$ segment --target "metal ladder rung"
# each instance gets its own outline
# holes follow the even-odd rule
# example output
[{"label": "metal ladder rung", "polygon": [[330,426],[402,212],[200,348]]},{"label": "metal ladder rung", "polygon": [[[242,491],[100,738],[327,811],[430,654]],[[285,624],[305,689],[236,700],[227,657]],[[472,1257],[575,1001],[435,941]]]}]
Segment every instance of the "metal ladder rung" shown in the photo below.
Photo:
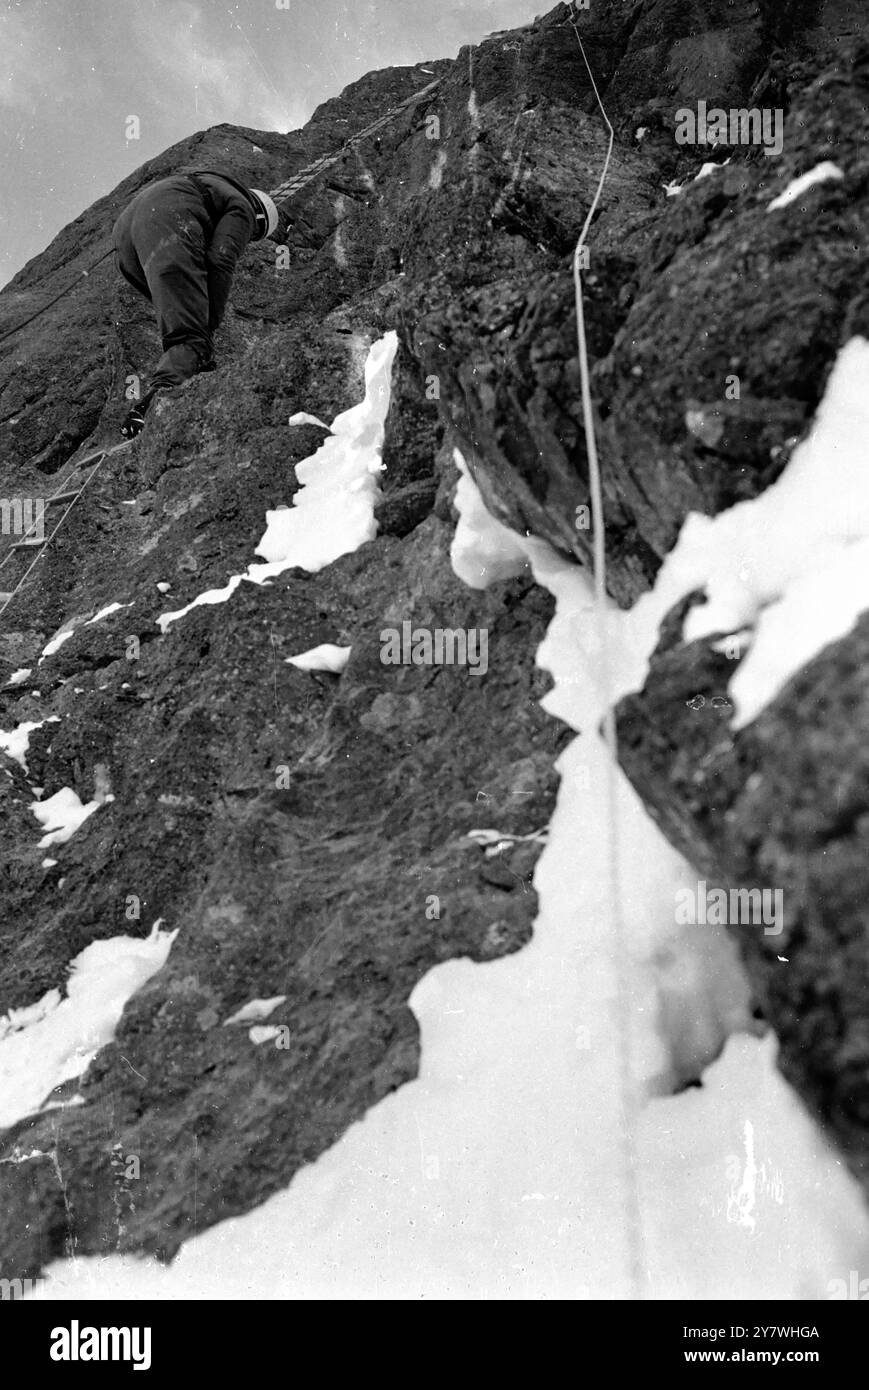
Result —
[{"label": "metal ladder rung", "polygon": [[58,505],[76,499],[80,494],[81,490],[63,492],[45,499],[45,506],[49,506]]}]

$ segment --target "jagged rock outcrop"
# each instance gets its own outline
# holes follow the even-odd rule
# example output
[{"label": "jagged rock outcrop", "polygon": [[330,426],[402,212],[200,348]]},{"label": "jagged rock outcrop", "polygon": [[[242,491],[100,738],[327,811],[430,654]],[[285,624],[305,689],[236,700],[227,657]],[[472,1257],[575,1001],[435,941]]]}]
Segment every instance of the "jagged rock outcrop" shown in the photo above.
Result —
[{"label": "jagged rock outcrop", "polygon": [[[180,931],[166,967],[134,999],[81,1086],[84,1106],[38,1113],[5,1135],[5,1149],[52,1153],[55,1159],[2,1166],[3,1250],[21,1276],[67,1250],[147,1249],[169,1257],[192,1230],[259,1203],[416,1068],[416,1033],[406,998],[429,966],[458,953],[485,959],[521,947],[534,918],[533,841],[491,860],[464,837],[476,826],[527,836],[547,822],[556,791],[552,762],[568,734],[537,707],[546,682],[533,665],[552,602],[525,577],[472,593],[450,571],[452,447],[459,444],[494,515],[589,563],[589,533],[575,527],[576,507],[588,501],[570,261],[607,145],[568,5],[447,61],[367,75],[289,136],[218,127],[166,151],[66,228],[0,295],[0,333],[50,298],[103,250],[115,213],[142,184],[171,170],[217,165],[271,188],[438,74],[441,88],[292,200],[288,270],[262,245],[246,254],[218,346],[220,371],[192,381],[156,412],[139,443],[108,465],[6,616],[0,651],[6,670],[33,665],[31,681],[0,693],[1,726],[59,716],[31,735],[28,782],[90,799],[98,779],[115,795],[43,869],[24,770],[4,758],[0,1010],[29,1003],[62,980],[66,963],[93,939],[146,932],[157,917]],[[625,607],[649,589],[689,510],[713,513],[770,485],[810,423],[838,347],[866,327],[865,255],[869,167],[865,144],[869,57],[858,3],[741,0],[729,7],[617,0],[576,17],[617,137],[584,282],[606,501],[610,592]],[[622,708],[623,764],[672,840],[710,878],[762,881],[772,865],[804,907],[789,930],[786,974],[762,941],[740,937],[763,1010],[783,1043],[783,1067],[865,1178],[868,1044],[859,1011],[865,995],[864,791],[854,778],[846,807],[828,805],[833,766],[855,768],[858,737],[842,731],[865,702],[864,626],[821,656],[753,726],[734,738],[716,714],[700,720],[685,701],[724,682],[708,644],[662,643],[645,689]],[[115,439],[126,378],[152,363],[158,347],[149,309],[105,265],[0,350],[0,483],[5,495],[40,494],[82,444]],[[291,502],[294,464],[316,449],[322,431],[286,425],[297,409],[328,419],[360,398],[366,347],[390,327],[400,330],[376,540],[316,574],[294,569],[262,590],[243,585],[226,606],[198,608],[162,636],[155,620],[248,565],[268,508]],[[766,101],[786,110],[787,140],[780,160],[742,149],[712,177],[689,183],[708,153],[673,143],[673,112],[701,98],[724,105]],[[488,674],[383,666],[378,633],[400,619],[490,630]],[[251,997],[283,994],[291,1049],[252,1049],[221,1022]],[[847,177],[818,190],[811,219],[768,218],[770,190],[822,158],[836,158]],[[326,641],[353,645],[341,680],[288,667],[285,658]],[[117,1175],[116,1145],[142,1159],[134,1189]],[[45,641],[75,619],[75,635],[36,668]],[[82,622],[111,602],[129,605],[92,628]],[[724,403],[727,375],[740,376],[740,400]],[[427,896],[441,898],[441,919],[426,918]],[[138,922],[125,915],[130,894],[143,904]]]},{"label": "jagged rock outcrop", "polygon": [[714,641],[662,641],[642,693],[625,698],[618,711],[622,763],[665,833],[712,884],[730,886],[773,884],[782,893],[783,929],[778,936],[744,927],[736,930],[765,1017],[772,1020],[781,1048],[778,1065],[825,1123],[866,1185],[869,1088],[867,905],[869,898],[869,777],[866,748],[869,622],[864,616],[851,636],[829,647],[793,679],[775,702],[736,735],[728,728],[733,705],[725,696],[737,662],[714,648]]}]

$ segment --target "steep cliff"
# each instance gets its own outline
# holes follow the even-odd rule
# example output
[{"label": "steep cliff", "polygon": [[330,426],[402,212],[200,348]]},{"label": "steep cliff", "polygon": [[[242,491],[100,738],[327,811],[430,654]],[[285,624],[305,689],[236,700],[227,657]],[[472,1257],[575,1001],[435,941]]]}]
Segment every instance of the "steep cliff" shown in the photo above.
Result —
[{"label": "steep cliff", "polygon": [[[134,1250],[171,1257],[192,1232],[258,1205],[417,1069],[419,1043],[407,996],[432,965],[458,955],[482,961],[521,950],[530,937],[537,899],[530,879],[559,785],[553,765],[570,732],[538,707],[549,680],[533,663],[554,605],[528,572],[475,591],[449,565],[458,446],[493,517],[588,567],[592,532],[576,522],[590,495],[579,391],[571,254],[600,175],[607,142],[574,19],[617,139],[583,281],[605,499],[609,593],[624,610],[649,592],[690,511],[712,516],[771,488],[810,429],[841,347],[869,331],[866,280],[868,46],[858,0],[739,0],[728,6],[620,0],[574,14],[569,5],[447,60],[367,75],[289,136],[219,126],[166,151],[75,221],[0,294],[0,333],[30,314],[104,251],[112,218],[136,189],[171,170],[219,166],[270,189],[438,75],[442,85],[289,203],[288,265],[266,244],[246,253],[218,345],[219,368],[161,402],[140,441],[109,461],[6,613],[0,648],[5,673],[31,672],[0,692],[2,729],[33,723],[25,760],[3,759],[0,1012],[24,1008],[63,983],[68,963],[94,941],[150,935],[155,921],[179,932],[164,967],[137,992],[78,1087],[83,1102],[29,1114],[4,1134],[5,1153],[50,1152],[52,1160],[4,1165],[3,1255],[22,1276],[62,1254]],[[780,938],[736,930],[759,1010],[780,1039],[782,1069],[865,1183],[869,1089],[865,754],[866,622],[820,653],[745,730],[695,701],[726,693],[735,661],[682,632],[693,595],[668,615],[644,687],[619,706],[623,766],[667,836],[697,870],[721,885],[772,884],[785,890],[787,928]],[[5,496],[43,496],[86,445],[116,440],[125,382],[153,362],[158,346],[150,312],[106,264],[0,349],[0,488]],[[268,510],[291,504],[299,486],[292,467],[317,450],[323,429],[287,420],[301,410],[328,422],[363,398],[370,345],[397,330],[375,538],[318,570],[296,567],[164,626],[157,621],[248,568]],[[752,146],[713,150],[674,142],[674,112],[703,100],[710,106],[780,108],[786,127],[780,158]],[[380,633],[403,623],[489,632],[488,672],[383,664]],[[37,786],[43,801],[66,787],[99,807],[68,842],[45,854],[30,807]],[[287,1052],[242,1045],[224,1021],[251,999],[283,996],[267,1023],[290,1028]],[[808,191],[795,215],[769,216],[769,200],[825,159],[843,174]],[[286,664],[322,642],[352,647],[341,676]],[[506,841],[489,857],[467,832],[495,826]],[[141,1181],[125,1183],[118,1154],[140,1158]],[[42,657],[61,627],[73,636]]]}]

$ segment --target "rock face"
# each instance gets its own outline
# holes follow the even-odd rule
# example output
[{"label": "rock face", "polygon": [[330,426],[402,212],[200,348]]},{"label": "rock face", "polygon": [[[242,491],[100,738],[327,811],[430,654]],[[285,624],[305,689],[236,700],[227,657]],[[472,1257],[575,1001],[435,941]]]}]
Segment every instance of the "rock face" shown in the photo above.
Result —
[{"label": "rock face", "polygon": [[828,648],[802,671],[768,709],[736,735],[728,727],[731,704],[723,697],[735,663],[707,642],[661,644],[642,694],[626,698],[618,709],[622,763],[664,831],[710,882],[728,887],[773,884],[782,894],[783,928],[780,934],[735,927],[764,1015],[772,1021],[780,1042],[780,1069],[829,1128],[865,1186],[869,1170],[866,1134],[869,1109],[867,902],[869,898],[869,779],[865,735],[869,713],[866,671],[869,621],[863,618],[852,635]]},{"label": "rock face", "polygon": [[[43,1151],[50,1159],[2,1165],[3,1250],[20,1277],[67,1251],[146,1250],[169,1258],[193,1230],[249,1208],[286,1183],[378,1099],[416,1074],[417,1037],[407,995],[431,965],[461,953],[481,960],[521,948],[535,916],[533,840],[488,858],[466,835],[474,827],[527,836],[547,823],[557,787],[552,763],[569,734],[538,708],[547,683],[533,663],[552,603],[527,577],[471,592],[451,571],[453,446],[460,446],[493,515],[589,564],[591,533],[575,524],[590,489],[581,420],[571,257],[606,155],[606,137],[577,31],[615,131],[614,154],[583,280],[605,496],[610,593],[626,607],[650,587],[689,510],[712,514],[769,486],[808,427],[839,346],[869,328],[864,276],[869,174],[865,135],[869,56],[859,1],[739,0],[730,6],[616,1],[574,15],[569,5],[448,60],[367,75],[290,136],[219,126],[166,151],[75,221],[0,294],[0,335],[70,284],[104,249],[116,213],[142,184],[176,169],[221,166],[260,187],[273,187],[439,75],[442,85],[290,201],[289,269],[269,244],[248,249],[217,346],[220,367],[162,402],[138,443],[109,462],[4,616],[2,670],[34,667],[30,680],[0,693],[1,727],[58,716],[31,735],[27,772],[4,755],[0,1011],[29,1004],[63,981],[67,963],[94,939],[147,934],[156,918],[180,932],[165,968],[135,997],[79,1087],[85,1104],[37,1113],[5,1134],[5,1153]],[[710,880],[784,883],[796,908],[781,939],[741,941],[759,1001],[782,1043],[782,1067],[865,1181],[869,1067],[866,1025],[866,717],[866,622],[806,669],[760,719],[737,736],[714,710],[699,718],[686,701],[726,686],[733,664],[667,629],[643,690],[621,706],[622,763],[667,834]],[[0,484],[5,496],[45,495],[82,445],[116,440],[126,382],[158,355],[151,312],[106,262],[27,328],[0,344]],[[295,463],[314,452],[323,431],[286,424],[301,409],[328,421],[362,397],[366,348],[390,328],[399,332],[375,540],[316,574],[293,569],[264,589],[243,585],[224,606],[200,606],[162,635],[156,620],[248,566],[268,509],[292,502]],[[725,167],[693,183],[710,151],[674,143],[674,113],[703,99],[712,106],[778,106],[787,120],[782,157],[738,147]],[[402,622],[489,631],[489,672],[383,665],[379,632]],[[114,794],[44,868],[30,809],[32,786]],[[287,996],[268,1022],[289,1027],[290,1048],[258,1048],[223,1021],[251,998]],[[813,190],[808,215],[768,218],[771,194],[823,159],[835,159],[847,177]],[[284,659],[328,641],[353,646],[342,676],[301,672]],[[35,669],[48,638],[75,622],[74,635]],[[141,1180],[126,1182],[118,1154],[140,1157]],[[91,627],[83,623],[109,603],[128,605]]]}]

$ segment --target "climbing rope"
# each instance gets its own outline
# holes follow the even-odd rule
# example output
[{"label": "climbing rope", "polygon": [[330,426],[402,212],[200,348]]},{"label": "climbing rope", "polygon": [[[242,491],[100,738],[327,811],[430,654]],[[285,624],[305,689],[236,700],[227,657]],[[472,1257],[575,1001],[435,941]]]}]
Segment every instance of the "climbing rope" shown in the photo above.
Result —
[{"label": "climbing rope", "polygon": [[604,739],[609,755],[607,769],[608,863],[612,909],[612,957],[616,982],[616,1019],[620,1094],[623,1119],[621,1155],[626,1205],[626,1231],[632,1299],[644,1298],[644,1243],[638,1181],[638,1162],[635,1138],[638,1116],[631,1037],[631,1015],[626,965],[630,958],[621,899],[620,846],[618,803],[618,743],[614,704],[612,664],[609,639],[606,581],[605,517],[590,384],[590,375],[584,316],[581,271],[586,240],[602,194],[614,147],[614,130],[605,110],[572,10],[570,20],[609,136],[607,153],[597,189],[575,247],[573,267],[583,421],[588,463],[593,534],[593,562],[596,622],[600,646],[599,677],[605,704]]},{"label": "climbing rope", "polygon": [[78,286],[81,278],[87,278],[93,270],[113,253],[114,248],[110,248],[88,267],[79,273],[79,279],[72,282],[53,298],[21,322],[0,334],[0,343],[19,331],[32,322]]}]

